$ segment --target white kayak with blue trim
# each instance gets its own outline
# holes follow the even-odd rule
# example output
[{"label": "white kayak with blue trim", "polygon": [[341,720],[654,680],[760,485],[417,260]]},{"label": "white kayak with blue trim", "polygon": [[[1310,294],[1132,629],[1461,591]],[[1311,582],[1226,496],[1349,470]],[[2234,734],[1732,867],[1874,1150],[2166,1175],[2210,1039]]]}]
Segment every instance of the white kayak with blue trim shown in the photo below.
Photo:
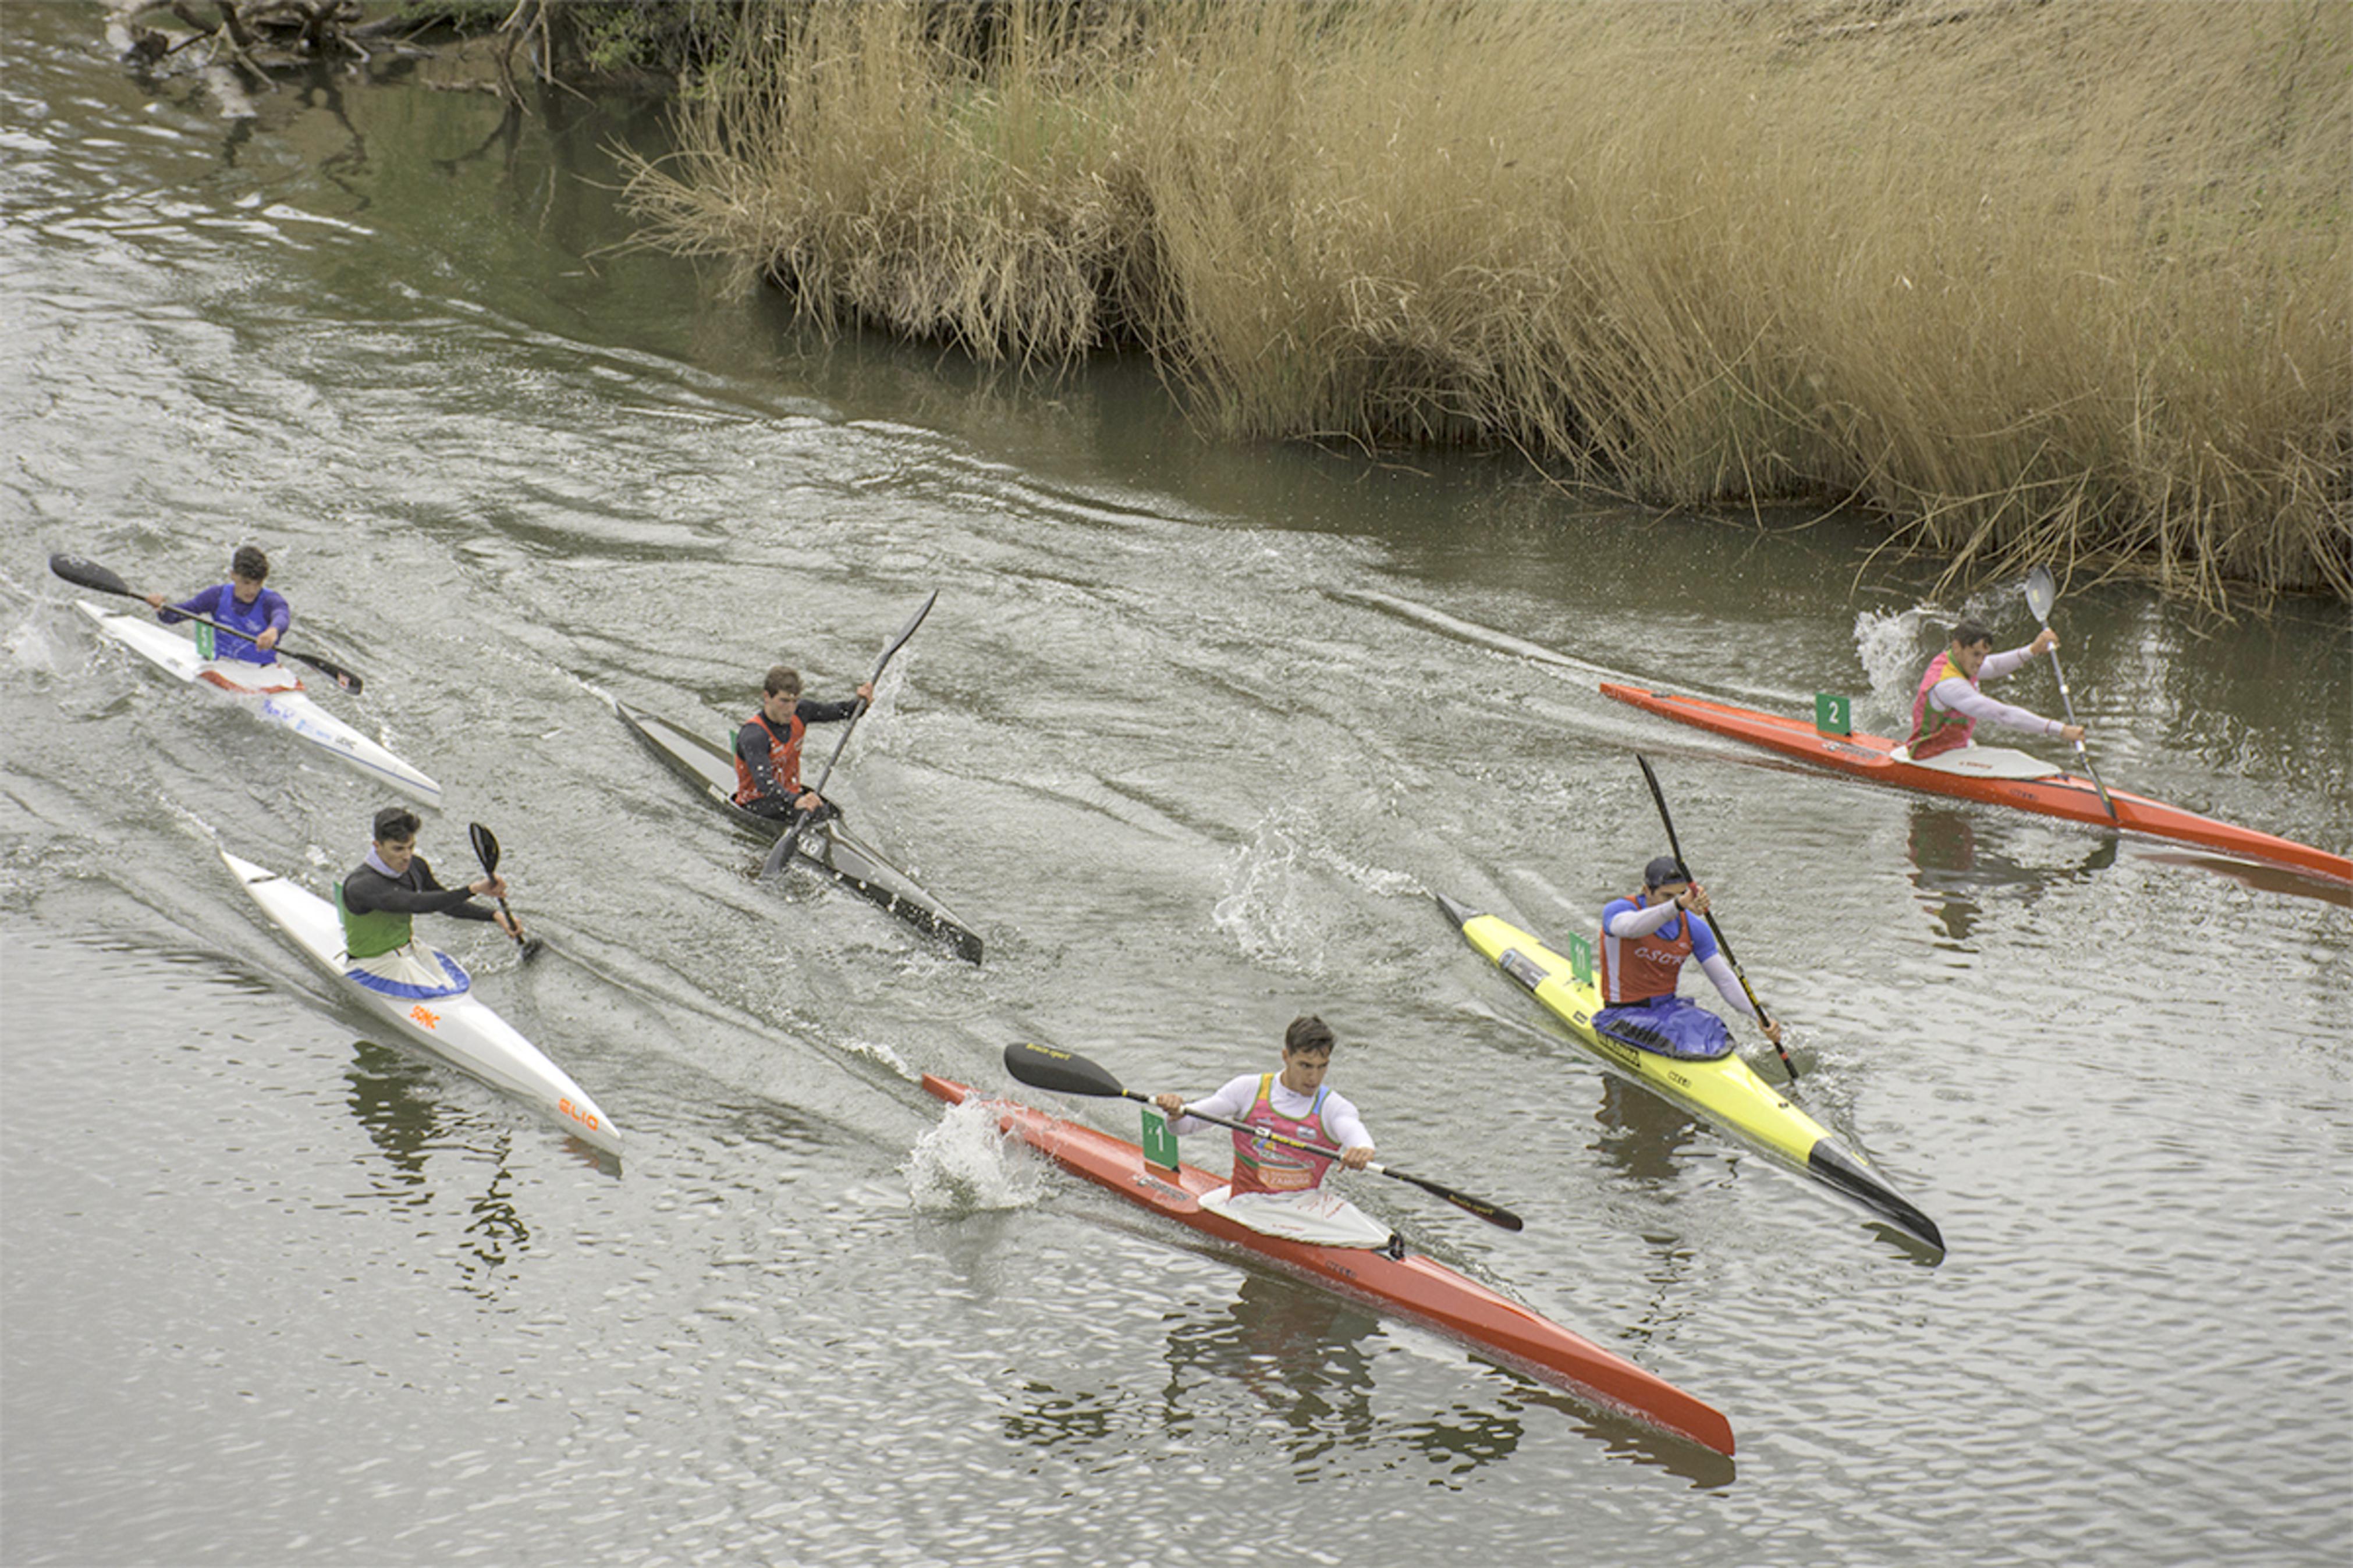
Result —
[{"label": "white kayak with blue trim", "polygon": [[623,1145],[620,1131],[567,1073],[475,996],[468,973],[450,956],[418,941],[356,970],[345,952],[343,929],[333,904],[279,875],[224,851],[221,858],[267,915],[370,1013],[392,1023],[405,1037],[493,1087],[526,1101],[597,1148],[617,1154]]},{"label": "white kayak with blue trim", "polygon": [[125,646],[183,681],[207,685],[251,702],[259,716],[368,774],[438,806],[443,791],[435,780],[318,705],[285,662],[267,665],[206,658],[195,638],[138,614],[113,614],[87,601],[75,601],[102,635]]}]

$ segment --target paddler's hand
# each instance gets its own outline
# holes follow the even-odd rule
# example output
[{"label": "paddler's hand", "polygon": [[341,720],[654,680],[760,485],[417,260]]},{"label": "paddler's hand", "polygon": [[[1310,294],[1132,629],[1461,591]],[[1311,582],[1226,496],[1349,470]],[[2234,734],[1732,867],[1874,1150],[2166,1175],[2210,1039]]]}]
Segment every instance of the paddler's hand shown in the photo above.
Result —
[{"label": "paddler's hand", "polygon": [[160,593],[153,593],[143,596],[143,600],[153,609],[159,612],[164,608],[165,603],[164,596]]},{"label": "paddler's hand", "polygon": [[470,894],[495,900],[506,897],[509,891],[508,884],[503,878],[492,874],[478,879],[468,885],[468,890]]},{"label": "paddler's hand", "polygon": [[493,921],[498,926],[517,942],[523,941],[523,933],[519,922],[508,910],[502,910],[493,912]]},{"label": "paddler's hand", "polygon": [[1681,909],[1704,916],[1709,913],[1710,906],[1708,896],[1704,887],[1694,881],[1687,892],[1678,896],[1675,901]]},{"label": "paddler's hand", "polygon": [[871,682],[860,684],[854,692],[857,697],[871,707],[874,700],[874,688]]},{"label": "paddler's hand", "polygon": [[1342,1152],[1340,1164],[1352,1171],[1362,1170],[1374,1160],[1376,1152],[1374,1147],[1369,1145],[1352,1146]]},{"label": "paddler's hand", "polygon": [[278,642],[278,630],[273,626],[259,634],[254,640],[256,647],[264,651],[273,650]]},{"label": "paddler's hand", "polygon": [[2060,737],[2071,742],[2080,742],[2084,739],[2087,731],[2084,726],[2078,724],[2063,724],[2059,731]]},{"label": "paddler's hand", "polygon": [[2030,656],[2040,657],[2057,647],[2058,640],[2053,630],[2046,626],[2038,634],[2029,647]]},{"label": "paddler's hand", "polygon": [[1163,1093],[1153,1097],[1152,1104],[1172,1121],[1183,1114],[1185,1103],[1181,1096],[1174,1093]]},{"label": "paddler's hand", "polygon": [[824,807],[825,803],[821,796],[813,791],[804,791],[794,802],[795,809],[804,815],[816,813]]},{"label": "paddler's hand", "polygon": [[1778,1019],[1760,1024],[1760,1029],[1768,1040],[1778,1047],[1782,1045],[1782,1026]]}]

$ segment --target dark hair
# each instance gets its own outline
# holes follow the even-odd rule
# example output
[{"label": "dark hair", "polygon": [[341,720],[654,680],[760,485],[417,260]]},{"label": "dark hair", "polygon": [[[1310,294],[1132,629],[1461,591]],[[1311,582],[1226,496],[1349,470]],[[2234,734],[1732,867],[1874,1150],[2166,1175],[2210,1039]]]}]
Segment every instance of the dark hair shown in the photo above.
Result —
[{"label": "dark hair", "polygon": [[1309,1015],[1295,1018],[1288,1027],[1285,1035],[1284,1048],[1286,1055],[1303,1053],[1319,1053],[1328,1057],[1334,1048],[1335,1042],[1334,1032],[1319,1016]]},{"label": "dark hair", "polygon": [[269,563],[264,552],[256,546],[248,544],[237,548],[232,557],[232,573],[235,576],[256,582],[265,581],[269,572]]},{"label": "dark hair", "polygon": [[391,842],[414,838],[420,826],[419,818],[406,806],[391,805],[379,810],[374,817],[373,835],[376,842]]},{"label": "dark hair", "polygon": [[791,667],[778,665],[771,668],[765,678],[764,691],[766,695],[785,695],[798,699],[803,689],[802,680],[798,672]]},{"label": "dark hair", "polygon": [[1646,864],[1644,870],[1645,889],[1655,889],[1674,881],[1683,881],[1688,879],[1675,856],[1668,855],[1654,858]]},{"label": "dark hair", "polygon": [[1964,619],[1956,623],[1951,629],[1950,641],[1953,645],[1966,647],[1982,644],[1991,645],[1993,638],[1991,631],[1975,619]]}]

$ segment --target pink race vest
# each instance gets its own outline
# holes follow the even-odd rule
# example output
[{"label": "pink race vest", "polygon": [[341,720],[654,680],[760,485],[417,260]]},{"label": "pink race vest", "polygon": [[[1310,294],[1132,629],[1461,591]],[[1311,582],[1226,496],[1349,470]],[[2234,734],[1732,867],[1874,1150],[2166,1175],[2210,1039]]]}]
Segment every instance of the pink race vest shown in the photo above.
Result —
[{"label": "pink race vest", "polygon": [[1975,721],[1961,714],[1934,708],[1930,700],[1933,688],[1943,679],[1957,676],[1967,679],[1947,650],[1932,660],[1917,689],[1913,708],[1913,727],[1907,744],[1910,755],[1917,761],[1971,743]]},{"label": "pink race vest", "polygon": [[1694,952],[1693,926],[1688,910],[1674,917],[1681,933],[1672,939],[1658,932],[1637,938],[1614,938],[1604,928],[1600,945],[1600,991],[1604,1004],[1611,1006],[1675,994],[1682,967]]},{"label": "pink race vest", "polygon": [[[1230,1191],[1237,1195],[1252,1192],[1291,1192],[1313,1189],[1321,1184],[1331,1163],[1239,1131],[1233,1134],[1235,1152]],[[1321,1122],[1319,1110],[1328,1089],[1319,1088],[1306,1118],[1295,1121],[1278,1112],[1271,1100],[1275,1074],[1262,1075],[1257,1096],[1247,1114],[1240,1119],[1252,1128],[1328,1147],[1333,1145]]]}]

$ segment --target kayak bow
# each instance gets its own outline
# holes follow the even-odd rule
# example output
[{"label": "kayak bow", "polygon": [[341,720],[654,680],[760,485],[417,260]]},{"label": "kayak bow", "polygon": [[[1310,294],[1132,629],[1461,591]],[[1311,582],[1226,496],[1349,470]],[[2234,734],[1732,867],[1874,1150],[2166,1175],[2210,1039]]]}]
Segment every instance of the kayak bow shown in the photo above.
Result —
[{"label": "kayak bow", "polygon": [[[982,939],[905,873],[884,859],[877,850],[850,834],[837,817],[801,833],[792,847],[797,860],[862,896],[910,925],[946,941],[961,958],[977,964],[982,958]],[[734,805],[735,770],[732,754],[713,742],[666,720],[634,710],[616,699],[609,699],[621,721],[662,761],[737,822],[772,840],[786,833],[793,823],[758,816]]]},{"label": "kayak bow", "polygon": [[[1401,1251],[1312,1245],[1260,1232],[1203,1206],[1200,1199],[1228,1184],[1188,1164],[1172,1173],[1146,1166],[1139,1146],[1011,1100],[990,1100],[1001,1131],[1018,1136],[1070,1171],[1178,1224],[1247,1250],[1306,1279],[1441,1331],[1504,1363],[1525,1369],[1667,1431],[1729,1457],[1736,1447],[1732,1427],[1723,1414],[1645,1370],[1426,1257]],[[965,1085],[925,1073],[925,1090],[954,1105],[983,1097]]]},{"label": "kayak bow", "polygon": [[532,1104],[586,1142],[617,1156],[623,1145],[620,1131],[569,1075],[476,997],[465,972],[438,950],[425,950],[460,987],[451,994],[415,999],[370,989],[345,972],[343,927],[332,904],[274,873],[224,851],[221,858],[271,921],[372,1016],[394,1026],[405,1039],[425,1048],[484,1082]]},{"label": "kayak bow", "polygon": [[1768,714],[1697,697],[1655,693],[1643,689],[1605,682],[1599,688],[1604,695],[1656,715],[1875,784],[1993,804],[2103,827],[2109,826],[2293,867],[2340,881],[2353,882],[2353,859],[2257,830],[2232,825],[2121,790],[2102,791],[2095,780],[2073,775],[2009,748],[1969,746],[1918,764],[1892,756],[1900,742],[1871,734],[1824,734],[1807,720]]},{"label": "kayak bow", "polygon": [[1436,902],[1471,944],[1567,1026],[1572,1037],[1611,1068],[1862,1203],[1940,1252],[1945,1246],[1936,1225],[1878,1174],[1865,1156],[1847,1147],[1783,1093],[1767,1085],[1736,1051],[1710,1060],[1671,1058],[1600,1035],[1591,1021],[1602,1005],[1596,986],[1577,980],[1572,961],[1546,947],[1530,933],[1438,894]]},{"label": "kayak bow", "polygon": [[77,601],[78,607],[94,622],[100,634],[124,646],[183,681],[208,685],[240,698],[252,700],[257,715],[368,774],[438,806],[442,791],[436,781],[322,708],[309,697],[301,680],[284,666],[205,659],[191,637],[135,615],[115,615],[86,601]]}]

